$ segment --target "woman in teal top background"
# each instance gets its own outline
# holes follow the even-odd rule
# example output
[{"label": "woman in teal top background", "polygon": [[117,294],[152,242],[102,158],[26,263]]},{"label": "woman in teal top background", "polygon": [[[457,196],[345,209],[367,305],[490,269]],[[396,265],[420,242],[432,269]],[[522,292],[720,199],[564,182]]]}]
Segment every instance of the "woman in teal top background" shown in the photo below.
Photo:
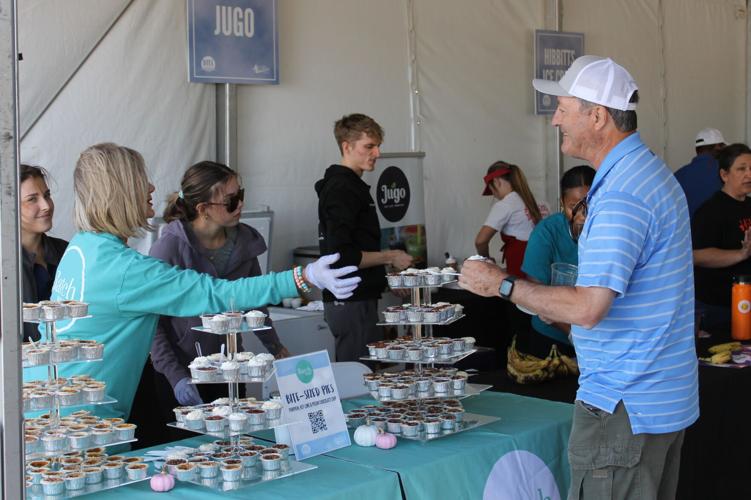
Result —
[{"label": "woman in teal top background", "polygon": [[[92,146],[80,154],[74,173],[74,199],[75,222],[79,231],[70,242],[59,264],[52,290],[51,300],[76,300],[89,303],[89,318],[59,322],[57,326],[58,338],[92,339],[105,344],[104,361],[61,366],[59,372],[63,378],[82,373],[105,382],[107,394],[119,400],[116,404],[96,407],[96,414],[128,418],[137,386],[150,348],[159,316],[195,316],[208,312],[224,312],[231,308],[248,309],[279,302],[286,297],[297,297],[300,291],[291,271],[229,281],[168,265],[164,261],[140,254],[126,245],[127,239],[149,228],[147,218],[155,216],[150,197],[154,188],[148,181],[143,158],[137,151],[110,143]],[[354,266],[330,270],[329,265],[339,259],[337,255],[323,257],[305,267],[302,274],[305,284],[328,289],[341,298],[350,297],[360,278],[339,278],[357,270]],[[47,368],[26,370],[25,379],[46,379]]]},{"label": "woman in teal top background", "polygon": [[[596,172],[592,167],[581,165],[572,168],[565,172],[560,181],[561,202],[561,211],[544,219],[537,224],[530,236],[525,252],[522,269],[530,280],[548,285],[551,281],[551,265],[556,262],[578,265],[578,237],[584,224],[584,210],[579,209],[586,197]],[[548,355],[552,344],[558,344],[559,352],[574,357],[574,350],[568,338],[571,325],[545,323],[537,316],[532,316],[532,329],[525,343],[521,338],[519,344],[523,352],[544,358]]]}]

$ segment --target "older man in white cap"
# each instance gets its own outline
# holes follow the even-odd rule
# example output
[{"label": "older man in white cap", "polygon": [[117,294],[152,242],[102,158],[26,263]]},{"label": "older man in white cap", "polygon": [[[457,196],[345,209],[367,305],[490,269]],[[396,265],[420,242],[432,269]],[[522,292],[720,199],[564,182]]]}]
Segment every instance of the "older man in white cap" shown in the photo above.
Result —
[{"label": "older man in white cap", "polygon": [[675,172],[675,176],[682,188],[686,196],[688,204],[690,217],[693,218],[695,212],[708,198],[723,187],[720,179],[718,166],[716,158],[718,153],[725,147],[726,142],[721,132],[714,128],[704,128],[696,135],[695,146],[696,156],[686,165]]},{"label": "older man in white cap", "polygon": [[669,168],[642,141],[636,129],[637,86],[630,74],[609,58],[588,55],[577,58],[559,82],[533,80],[536,90],[558,96],[558,107],[551,123],[563,133],[561,149],[567,155],[589,161],[598,170],[583,207],[588,216],[579,239],[579,271],[576,286],[544,286],[513,277],[488,262],[466,261],[459,282],[465,288],[484,296],[500,296],[533,311],[546,320],[572,324],[572,336],[581,372],[569,448],[572,483],[568,498],[624,498],[643,499],[675,497],[684,430],[698,418],[698,374],[693,334],[694,304],[691,243],[688,211],[684,195]]}]

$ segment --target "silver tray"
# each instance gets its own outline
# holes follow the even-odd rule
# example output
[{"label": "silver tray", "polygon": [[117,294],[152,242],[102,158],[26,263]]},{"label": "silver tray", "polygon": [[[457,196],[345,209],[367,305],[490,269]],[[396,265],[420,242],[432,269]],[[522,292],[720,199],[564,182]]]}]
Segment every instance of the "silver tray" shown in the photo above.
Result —
[{"label": "silver tray", "polygon": [[205,429],[205,427],[201,429],[192,429],[183,423],[173,422],[166,424],[171,427],[186,431],[222,439],[228,439],[231,437],[241,436],[265,430],[271,430],[277,427],[281,427],[290,424],[288,423],[282,423],[281,418],[280,419],[266,420],[264,424],[254,425],[247,425],[243,431],[230,431],[229,424],[225,426],[223,431],[217,432],[210,432]]},{"label": "silver tray", "polygon": [[240,329],[220,333],[212,331],[211,329],[205,328],[201,326],[192,327],[192,330],[217,335],[226,335],[232,333],[237,333],[259,331],[269,330],[273,327],[269,326],[264,326],[256,328],[250,328],[244,320]]},{"label": "silver tray", "polygon": [[59,367],[60,366],[78,363],[85,363],[102,361],[103,357],[92,359],[79,359],[63,362],[59,362],[55,363],[51,362],[43,364],[35,364],[33,365],[28,363],[28,360],[24,360],[22,364],[22,368],[27,368],[49,366],[54,365]]},{"label": "silver tray", "polygon": [[241,374],[236,378],[232,380],[225,380],[220,370],[217,371],[217,375],[210,380],[206,381],[199,380],[194,378],[190,380],[190,383],[195,385],[206,384],[217,384],[240,383],[263,383],[269,380],[274,373],[273,367],[272,369],[268,371],[261,377],[251,377],[246,374]]},{"label": "silver tray", "polygon": [[454,429],[450,430],[441,429],[440,433],[428,434],[424,430],[420,432],[415,436],[408,437],[398,433],[394,434],[397,438],[425,442],[450,436],[488,424],[500,420],[499,417],[490,416],[468,413],[463,414],[462,422],[457,423]]},{"label": "silver tray", "polygon": [[134,438],[129,440],[117,441],[105,444],[97,444],[91,443],[87,446],[83,448],[74,448],[69,446],[62,450],[51,452],[39,452],[29,453],[25,455],[25,460],[32,460],[61,456],[67,453],[81,451],[92,448],[97,447],[105,448],[138,441]]},{"label": "silver tray", "polygon": [[402,326],[421,325],[444,326],[449,325],[465,317],[464,313],[463,314],[455,315],[451,318],[447,320],[438,322],[426,322],[422,321],[418,322],[401,321],[393,322],[380,322],[376,324],[379,326]]},{"label": "silver tray", "polygon": [[382,402],[387,401],[406,401],[428,399],[434,398],[441,399],[449,398],[450,399],[462,399],[480,394],[480,393],[492,388],[492,385],[478,384],[473,384],[467,383],[464,391],[458,391],[450,390],[445,393],[436,393],[432,390],[425,392],[420,392],[402,399],[384,398],[380,398],[377,392],[370,392],[371,396],[378,401]]},{"label": "silver tray", "polygon": [[[101,401],[91,402],[87,401],[85,402],[81,402],[71,405],[60,405],[59,408],[71,409],[73,408],[93,406],[106,405],[117,403],[117,400],[109,396],[105,396]],[[25,410],[24,413],[25,414],[40,412],[44,412],[53,408],[47,407],[49,408],[33,409]]]},{"label": "silver tray", "polygon": [[418,361],[414,361],[407,359],[396,360],[385,358],[380,358],[367,356],[358,358],[361,360],[388,363],[424,364],[453,364],[464,359],[478,350],[473,349],[468,351],[464,351],[450,356],[439,356],[432,358],[424,358]]},{"label": "silver tray", "polygon": [[420,289],[439,288],[445,285],[458,282],[457,278],[452,280],[443,282],[437,285],[426,285],[424,284],[412,286],[408,286],[390,287],[392,289]]},{"label": "silver tray", "polygon": [[296,461],[290,458],[287,464],[283,465],[282,469],[275,471],[263,471],[260,461],[254,466],[244,468],[242,472],[242,477],[240,481],[232,482],[226,482],[222,480],[221,471],[215,478],[197,478],[187,482],[218,491],[227,491],[236,490],[287,477],[313,470],[319,468],[315,465]]},{"label": "silver tray", "polygon": [[55,500],[76,497],[103,491],[137,483],[143,481],[150,480],[152,472],[147,473],[147,477],[136,480],[130,480],[124,472],[120,479],[107,479],[103,478],[101,482],[93,484],[85,484],[84,488],[73,490],[65,489],[63,493],[58,495],[45,495],[41,484],[36,484],[26,488],[26,500],[36,499]]}]

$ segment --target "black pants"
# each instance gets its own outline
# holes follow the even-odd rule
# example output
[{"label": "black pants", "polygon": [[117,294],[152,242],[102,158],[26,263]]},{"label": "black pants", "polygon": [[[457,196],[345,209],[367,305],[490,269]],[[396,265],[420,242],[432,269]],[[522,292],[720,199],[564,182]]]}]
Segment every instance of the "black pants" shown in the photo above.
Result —
[{"label": "black pants", "polygon": [[362,356],[367,356],[368,350],[365,344],[383,339],[382,333],[376,323],[378,322],[377,299],[346,302],[324,302],[324,318],[335,338],[336,362],[349,361],[356,361]]}]

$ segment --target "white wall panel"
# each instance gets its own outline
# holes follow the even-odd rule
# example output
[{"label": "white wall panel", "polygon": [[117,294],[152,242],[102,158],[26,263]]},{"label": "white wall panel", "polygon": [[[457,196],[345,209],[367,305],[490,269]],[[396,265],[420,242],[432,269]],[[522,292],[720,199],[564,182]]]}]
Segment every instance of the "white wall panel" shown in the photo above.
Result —
[{"label": "white wall panel", "polygon": [[[474,238],[485,219],[492,203],[491,197],[481,197],[483,186],[482,178],[491,162],[502,160],[518,164],[524,171],[539,202],[545,198],[545,157],[543,145],[543,133],[547,120],[535,115],[532,89],[534,28],[543,24],[543,1],[490,0],[462,2],[419,0],[415,3],[415,20],[417,35],[417,56],[422,118],[422,143],[426,156],[424,160],[428,248],[430,263],[443,262],[443,251],[450,251],[458,257],[467,257],[475,253]],[[491,252],[497,257],[498,239],[494,238]]]},{"label": "white wall panel", "polygon": [[745,128],[746,62],[746,37],[745,0],[663,0],[665,15],[667,114],[667,148],[666,161],[674,171],[687,163],[695,154],[694,147],[696,134],[701,128],[710,127],[721,129],[726,140],[733,142],[743,141]]},{"label": "white wall panel", "polygon": [[[167,193],[178,188],[180,177],[186,166],[200,159],[213,158],[215,150],[214,87],[188,83],[185,62],[185,19],[184,2],[180,0],[135,0],[107,36],[24,139],[21,145],[21,157],[24,162],[41,165],[51,172],[54,182],[52,188],[56,209],[52,234],[69,239],[74,232],[72,213],[73,198],[72,175],[76,160],[83,149],[98,142],[111,141],[134,148],[144,155],[151,178],[157,189],[154,195],[154,205],[158,213],[162,211]],[[80,24],[86,24],[88,8],[59,21],[69,23],[64,30],[72,35]],[[20,94],[41,92],[34,82],[28,82],[20,88]],[[54,44],[56,40],[47,40],[47,44]],[[25,61],[31,66],[35,61]]]},{"label": "white wall panel", "polygon": [[20,127],[22,136],[33,122],[44,110],[74,71],[90,52],[127,5],[130,0],[23,0],[18,3],[19,37],[19,50],[25,58],[19,65],[19,86],[28,91],[20,93]]},{"label": "white wall panel", "polygon": [[369,114],[385,128],[384,152],[406,151],[409,146],[409,85],[407,79],[406,3],[401,0],[347,0],[284,0],[279,2],[280,60],[280,86],[242,86],[238,88],[238,162],[246,189],[247,206],[268,205],[275,211],[272,269],[278,270],[288,267],[292,260],[292,249],[297,246],[317,244],[317,197],[313,187],[328,165],[340,161],[340,155],[333,136],[333,123],[343,115],[355,112]]}]

